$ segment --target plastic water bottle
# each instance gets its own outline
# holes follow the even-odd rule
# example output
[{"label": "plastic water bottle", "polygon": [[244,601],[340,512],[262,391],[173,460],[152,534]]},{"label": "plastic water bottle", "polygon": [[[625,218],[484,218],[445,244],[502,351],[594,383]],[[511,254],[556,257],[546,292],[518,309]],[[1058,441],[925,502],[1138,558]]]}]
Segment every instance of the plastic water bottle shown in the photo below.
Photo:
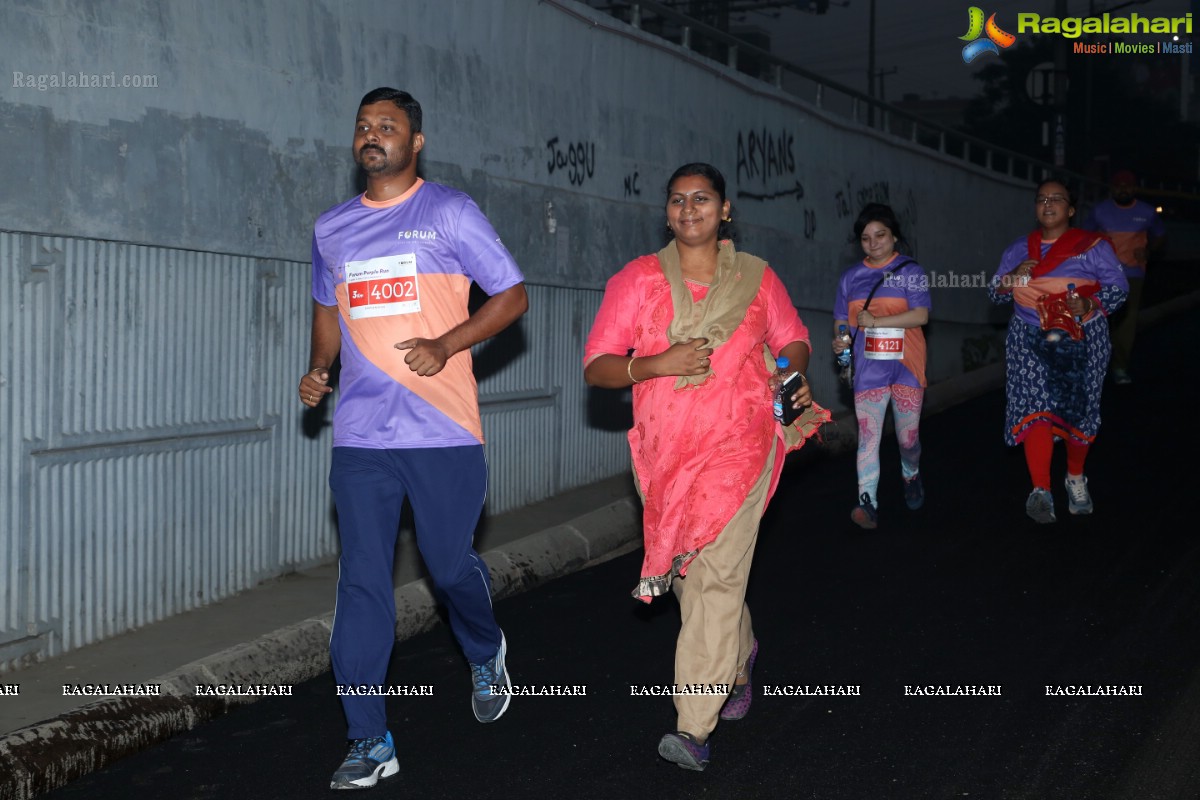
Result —
[{"label": "plastic water bottle", "polygon": [[780,378],[780,383],[775,392],[773,402],[773,411],[775,419],[782,424],[784,419],[784,407],[785,399],[783,395],[784,390],[783,387],[787,380],[793,374],[788,371],[790,366],[790,360],[784,356],[780,356],[777,360],[777,373]]},{"label": "plastic water bottle", "polygon": [[837,355],[837,362],[840,367],[845,367],[849,366],[852,356],[850,347],[851,341],[847,326],[845,325],[839,325],[838,330],[838,339],[843,343],[844,349]]},{"label": "plastic water bottle", "polygon": [[[1067,283],[1067,298],[1074,299],[1078,297],[1075,284],[1073,283]],[[1082,320],[1080,315],[1074,315],[1075,322],[1081,322]]]}]

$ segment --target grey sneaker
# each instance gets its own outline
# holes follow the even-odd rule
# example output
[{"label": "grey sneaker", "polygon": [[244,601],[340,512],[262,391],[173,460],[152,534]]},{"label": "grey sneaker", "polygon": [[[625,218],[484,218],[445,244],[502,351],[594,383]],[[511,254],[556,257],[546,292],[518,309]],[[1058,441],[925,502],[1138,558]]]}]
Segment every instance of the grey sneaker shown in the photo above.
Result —
[{"label": "grey sneaker", "polygon": [[511,680],[505,664],[506,648],[506,641],[502,632],[501,644],[495,656],[485,664],[471,664],[473,681],[472,706],[476,717],[480,722],[487,723],[497,720],[506,710],[511,699],[511,694],[494,692],[492,688],[501,687],[511,688]]},{"label": "grey sneaker", "polygon": [[1065,481],[1069,506],[1069,513],[1073,515],[1088,515],[1092,513],[1094,506],[1087,484],[1087,476],[1081,476],[1079,480],[1072,480],[1069,475]]},{"label": "grey sneaker", "polygon": [[1048,490],[1036,487],[1030,494],[1026,502],[1026,512],[1029,517],[1039,524],[1051,523],[1056,521],[1053,498]]},{"label": "grey sneaker", "polygon": [[364,789],[374,787],[379,779],[391,777],[398,773],[399,768],[391,733],[387,732],[384,737],[374,737],[351,740],[348,754],[339,768],[333,773],[330,789]]}]

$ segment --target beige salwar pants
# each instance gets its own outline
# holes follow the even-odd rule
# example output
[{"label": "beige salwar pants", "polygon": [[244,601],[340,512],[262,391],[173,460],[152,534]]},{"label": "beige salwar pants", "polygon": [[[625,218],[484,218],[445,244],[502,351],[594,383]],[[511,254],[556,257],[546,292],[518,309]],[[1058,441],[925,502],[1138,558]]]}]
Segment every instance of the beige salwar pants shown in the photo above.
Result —
[{"label": "beige salwar pants", "polygon": [[[744,599],[761,517],[765,509],[775,455],[773,451],[743,504],[713,542],[704,547],[688,567],[687,575],[671,582],[681,609],[682,625],[677,641],[675,668],[676,687],[724,684],[730,687],[748,659],[753,645],[751,618]],[[720,710],[726,700],[726,694],[676,694],[674,700],[678,716],[677,729],[704,741],[716,726]]]}]

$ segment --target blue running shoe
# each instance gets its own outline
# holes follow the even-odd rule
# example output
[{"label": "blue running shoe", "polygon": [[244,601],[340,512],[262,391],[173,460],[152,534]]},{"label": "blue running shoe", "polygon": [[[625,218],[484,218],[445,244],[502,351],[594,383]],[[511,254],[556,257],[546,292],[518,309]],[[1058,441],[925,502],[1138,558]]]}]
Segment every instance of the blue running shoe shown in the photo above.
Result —
[{"label": "blue running shoe", "polygon": [[925,500],[925,495],[921,478],[920,473],[917,473],[910,478],[904,480],[904,496],[907,507],[911,510],[917,510],[921,508]]},{"label": "blue running shoe", "polygon": [[501,643],[496,655],[485,664],[471,664],[473,682],[472,705],[475,716],[480,722],[487,723],[497,720],[506,710],[511,699],[511,694],[493,692],[493,687],[502,687],[511,688],[511,680],[505,664],[506,642],[502,631]]},{"label": "blue running shoe", "polygon": [[684,732],[676,732],[664,735],[658,744],[658,754],[663,758],[685,769],[703,771],[709,763],[710,748],[708,744],[698,744],[692,735]]},{"label": "blue running shoe", "polygon": [[364,789],[374,787],[379,779],[393,776],[400,771],[391,733],[387,732],[384,737],[372,737],[352,740],[348,754],[343,762],[333,775],[330,786],[331,789]]}]

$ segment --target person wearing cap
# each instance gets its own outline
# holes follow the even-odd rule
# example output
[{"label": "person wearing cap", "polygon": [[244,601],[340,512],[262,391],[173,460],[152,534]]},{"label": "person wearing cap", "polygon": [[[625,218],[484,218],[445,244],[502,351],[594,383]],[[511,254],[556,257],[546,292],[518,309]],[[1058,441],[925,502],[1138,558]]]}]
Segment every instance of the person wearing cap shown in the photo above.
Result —
[{"label": "person wearing cap", "polygon": [[1112,178],[1109,198],[1097,204],[1085,219],[1083,228],[1103,233],[1110,238],[1129,284],[1129,292],[1124,308],[1114,316],[1111,336],[1112,344],[1111,375],[1115,384],[1129,384],[1132,380],[1129,369],[1148,258],[1151,253],[1160,251],[1165,241],[1165,226],[1152,205],[1134,196],[1137,184],[1136,176],[1130,170],[1119,170]]}]

